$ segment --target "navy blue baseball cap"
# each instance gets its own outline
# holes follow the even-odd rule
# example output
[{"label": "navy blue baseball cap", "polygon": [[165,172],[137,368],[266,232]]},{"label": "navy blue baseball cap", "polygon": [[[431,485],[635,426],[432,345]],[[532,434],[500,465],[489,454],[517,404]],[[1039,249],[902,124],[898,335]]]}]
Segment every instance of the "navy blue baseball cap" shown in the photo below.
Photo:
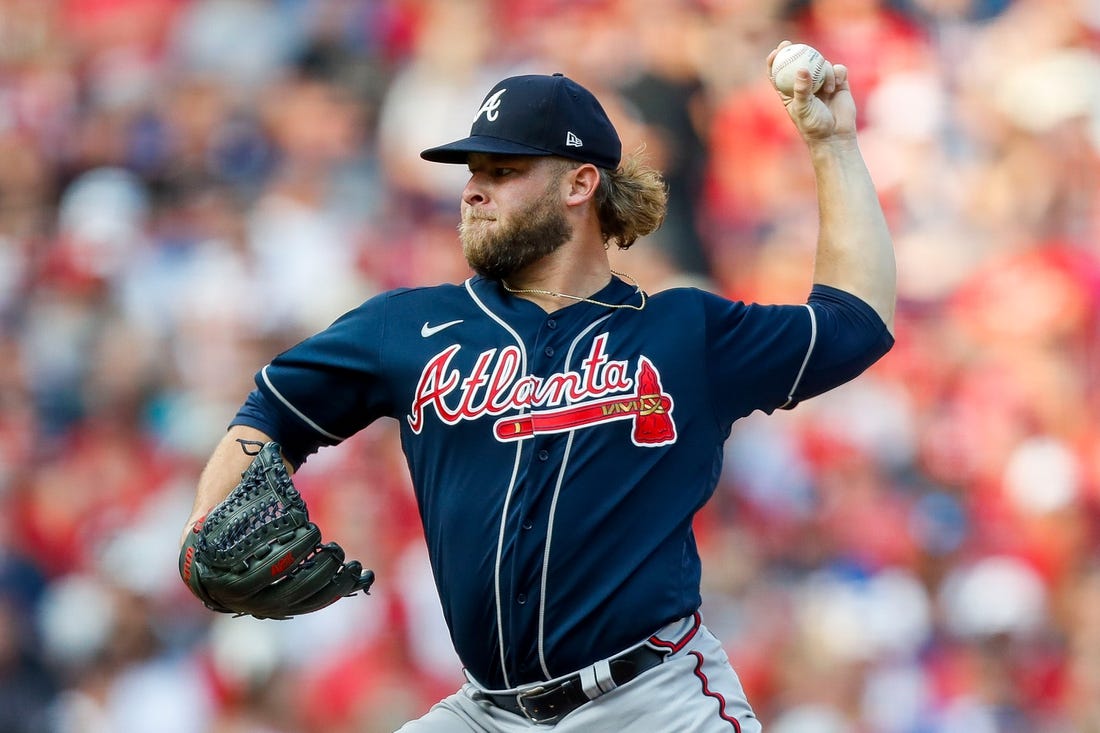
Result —
[{"label": "navy blue baseball cap", "polygon": [[621,141],[605,111],[593,94],[576,82],[558,73],[551,75],[526,75],[507,78],[495,85],[485,98],[474,119],[469,137],[423,151],[420,155],[425,160],[444,163],[465,164],[470,153],[540,156],[559,156],[593,164],[602,168],[617,169],[621,158]]}]

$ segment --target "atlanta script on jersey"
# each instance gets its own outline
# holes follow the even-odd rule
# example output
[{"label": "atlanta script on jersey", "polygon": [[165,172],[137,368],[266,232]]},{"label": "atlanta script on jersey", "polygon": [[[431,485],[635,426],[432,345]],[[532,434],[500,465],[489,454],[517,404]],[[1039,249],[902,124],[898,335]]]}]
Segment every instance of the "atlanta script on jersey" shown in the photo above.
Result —
[{"label": "atlanta script on jersey", "polygon": [[[744,305],[696,289],[675,289],[652,295],[642,312],[579,302],[551,313],[504,291],[497,282],[476,277],[460,285],[390,291],[373,298],[323,331],[278,356],[257,375],[256,388],[233,422],[259,428],[281,443],[290,461],[299,463],[320,446],[336,444],[382,416],[397,420],[444,612],[458,654],[472,676],[486,687],[500,689],[566,674],[626,647],[672,621],[693,614],[700,604],[700,562],[690,524],[712,493],[722,470],[723,445],[735,420],[754,411],[785,407],[851,379],[887,351],[893,340],[876,314],[856,297],[819,286],[805,305]],[[608,303],[638,302],[634,288],[615,278],[593,298]]]},{"label": "atlanta script on jersey", "polygon": [[629,360],[610,360],[606,353],[608,334],[604,333],[593,339],[589,353],[579,360],[579,370],[556,373],[544,377],[520,372],[524,352],[517,346],[485,350],[476,355],[472,373],[465,374],[451,365],[462,346],[458,344],[451,345],[430,359],[419,378],[411,410],[407,418],[411,430],[419,435],[429,410],[445,424],[524,411],[521,415],[501,418],[493,421],[493,435],[500,441],[519,440],[543,433],[563,432],[623,419],[633,420],[631,438],[635,445],[663,445],[675,440],[671,395],[661,392],[659,372],[648,358],[639,355],[633,377]]}]

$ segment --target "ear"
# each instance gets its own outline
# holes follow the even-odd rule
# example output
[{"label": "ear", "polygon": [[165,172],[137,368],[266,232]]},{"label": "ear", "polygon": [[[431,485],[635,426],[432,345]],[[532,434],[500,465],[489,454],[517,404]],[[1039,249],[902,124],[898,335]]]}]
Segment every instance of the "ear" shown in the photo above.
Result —
[{"label": "ear", "polygon": [[563,181],[566,187],[565,200],[567,205],[579,205],[591,200],[595,197],[600,181],[600,174],[597,167],[589,163],[585,163],[567,172]]}]

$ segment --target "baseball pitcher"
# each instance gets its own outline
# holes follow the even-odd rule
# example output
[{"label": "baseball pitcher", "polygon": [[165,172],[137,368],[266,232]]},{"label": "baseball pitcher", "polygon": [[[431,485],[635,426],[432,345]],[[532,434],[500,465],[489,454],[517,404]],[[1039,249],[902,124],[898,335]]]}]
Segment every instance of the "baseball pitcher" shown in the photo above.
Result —
[{"label": "baseball pitcher", "polygon": [[891,240],[856,139],[856,112],[844,66],[830,66],[816,95],[808,72],[799,72],[791,95],[778,94],[810,154],[819,194],[820,228],[812,286],[804,304],[751,305],[687,287],[649,295],[627,275],[610,271],[608,247],[626,248],[662,224],[666,192],[660,174],[621,152],[620,138],[598,100],[563,74],[518,76],[498,82],[475,113],[469,137],[422,152],[425,160],[467,166],[470,176],[461,196],[460,244],[475,275],[461,284],[392,290],[371,299],[265,365],[200,480],[180,555],[180,572],[194,593],[212,609],[276,619],[307,612],[369,587],[375,576],[320,536],[289,476],[317,448],[335,445],[381,417],[398,421],[444,615],[468,682],[401,730],[405,733],[520,732],[755,733],[762,730],[723,647],[704,625],[693,518],[717,486],[731,424],[756,410],[786,409],[856,377],[891,348],[896,272]]}]

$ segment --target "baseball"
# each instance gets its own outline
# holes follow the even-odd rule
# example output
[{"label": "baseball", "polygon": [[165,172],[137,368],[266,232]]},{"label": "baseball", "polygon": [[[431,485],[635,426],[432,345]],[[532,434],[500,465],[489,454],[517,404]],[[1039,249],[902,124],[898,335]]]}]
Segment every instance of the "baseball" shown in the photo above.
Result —
[{"label": "baseball", "polygon": [[812,93],[817,93],[824,81],[827,62],[820,52],[807,44],[796,43],[785,47],[778,52],[771,65],[771,80],[776,89],[787,95],[793,95],[793,88],[797,70],[804,68],[808,69],[813,82]]}]

